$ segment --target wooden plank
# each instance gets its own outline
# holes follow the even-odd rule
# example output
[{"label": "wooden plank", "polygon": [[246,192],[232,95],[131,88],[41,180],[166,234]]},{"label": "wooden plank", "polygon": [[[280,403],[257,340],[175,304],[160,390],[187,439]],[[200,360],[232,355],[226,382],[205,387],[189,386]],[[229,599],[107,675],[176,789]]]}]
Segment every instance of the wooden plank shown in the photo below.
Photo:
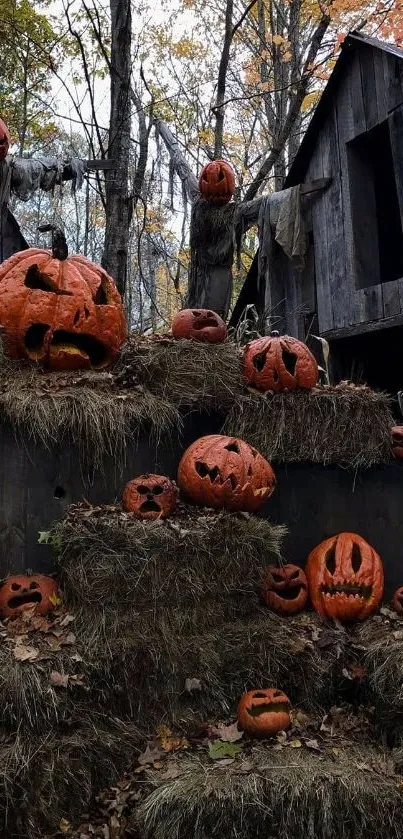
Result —
[{"label": "wooden plank", "polygon": [[348,99],[346,91],[348,88],[350,104],[350,118],[344,123],[345,142],[347,142],[360,134],[365,132],[367,127],[366,118],[366,112],[364,99],[360,59],[357,51],[351,57],[349,66],[339,88],[339,94],[344,102],[347,103]]},{"label": "wooden plank", "polygon": [[384,74],[387,102],[387,107],[389,113],[403,103],[403,60],[385,52],[383,54],[384,70]]},{"label": "wooden plank", "polygon": [[353,230],[353,267],[355,278],[355,282],[358,287],[375,286],[381,282],[380,272],[376,198],[374,180],[370,163],[360,148],[353,142],[347,145],[347,158],[350,198],[351,214]]},{"label": "wooden plank", "polygon": [[323,171],[332,178],[332,183],[323,194],[320,201],[320,206],[324,215],[327,234],[327,245],[329,265],[328,270],[328,279],[333,311],[333,324],[335,329],[347,325],[350,311],[348,288],[346,280],[346,271],[343,214],[343,200],[340,176],[340,165],[339,150],[337,138],[337,126],[334,109],[332,109],[323,127],[320,139],[320,144],[322,156]]},{"label": "wooden plank", "polygon": [[399,314],[402,310],[400,298],[400,292],[399,283],[402,282],[400,280],[383,283],[382,288],[384,318],[388,318]]},{"label": "wooden plank", "polygon": [[366,128],[368,130],[378,124],[379,118],[378,106],[376,92],[376,82],[374,62],[374,48],[363,45],[359,50],[357,54],[360,64],[361,74],[362,90],[364,105]]},{"label": "wooden plank", "polygon": [[22,445],[18,446],[11,428],[2,424],[0,431],[0,454],[2,467],[0,474],[0,576],[3,577],[12,572],[23,571],[26,566],[26,512],[27,506],[26,481],[27,454]]},{"label": "wooden plank", "polygon": [[[401,224],[403,229],[403,104],[391,113],[388,120],[392,155],[400,213]],[[398,280],[400,306],[400,310],[403,311],[403,278]]]},{"label": "wooden plank", "polygon": [[380,122],[386,119],[388,115],[387,97],[384,72],[384,67],[383,54],[381,50],[375,49],[373,51],[373,57],[375,77],[375,90],[378,112],[378,117]]},{"label": "wooden plank", "polygon": [[403,314],[393,317],[379,319],[375,321],[357,324],[336,330],[330,330],[326,333],[322,333],[328,340],[335,340],[359,336],[364,334],[401,326],[403,325]]},{"label": "wooden plank", "polygon": [[[323,211],[323,203],[324,193],[320,199],[313,202],[311,211],[312,215],[313,237],[315,258],[314,263],[318,320],[320,332],[334,328],[332,299],[329,282],[329,260],[326,221]],[[331,176],[330,172],[325,172],[323,166],[320,138],[320,134],[309,165],[307,180]],[[333,185],[328,189],[333,189]]]}]

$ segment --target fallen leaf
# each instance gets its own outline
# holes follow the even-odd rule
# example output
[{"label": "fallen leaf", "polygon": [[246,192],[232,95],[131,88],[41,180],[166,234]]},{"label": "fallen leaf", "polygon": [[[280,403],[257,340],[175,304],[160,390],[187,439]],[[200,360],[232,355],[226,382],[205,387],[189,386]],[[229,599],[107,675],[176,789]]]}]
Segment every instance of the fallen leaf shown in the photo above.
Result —
[{"label": "fallen leaf", "polygon": [[311,740],[306,740],[304,744],[307,748],[316,751],[320,752],[321,750],[317,740],[313,739]]},{"label": "fallen leaf", "polygon": [[71,646],[75,644],[76,640],[76,637],[73,632],[69,632],[66,636],[61,638],[59,643],[63,646]]},{"label": "fallen leaf", "polygon": [[83,660],[83,658],[78,653],[74,653],[71,657],[71,660],[77,662],[82,662]]},{"label": "fallen leaf", "polygon": [[59,651],[61,648],[60,640],[53,635],[48,635],[45,640],[49,647],[54,651]]},{"label": "fallen leaf", "polygon": [[343,668],[342,671],[342,673],[343,677],[349,680],[352,680],[353,678],[349,671],[348,672],[347,668]]},{"label": "fallen leaf", "polygon": [[223,725],[219,725],[216,727],[212,728],[212,735],[216,734],[218,738],[222,741],[232,743],[239,741],[244,736],[244,732],[239,730],[237,722],[227,726]]},{"label": "fallen leaf", "polygon": [[177,766],[173,765],[169,765],[167,769],[160,775],[161,779],[166,780],[172,780],[180,776],[181,773]]},{"label": "fallen leaf", "polygon": [[26,646],[22,644],[15,645],[13,652],[14,658],[19,661],[32,661],[36,659],[39,654],[39,650],[31,646]]},{"label": "fallen leaf", "polygon": [[157,761],[164,756],[164,753],[158,746],[154,745],[151,748],[148,743],[145,750],[138,758],[138,762],[140,766],[150,765]]},{"label": "fallen leaf", "polygon": [[224,758],[233,758],[241,751],[241,747],[237,743],[225,742],[220,740],[216,740],[208,743],[208,747],[209,755],[212,760],[221,760]]},{"label": "fallen leaf", "polygon": [[215,761],[216,766],[227,766],[232,764],[236,761],[235,760],[234,758],[226,758],[224,759],[220,759]]},{"label": "fallen leaf", "polygon": [[38,543],[41,544],[47,544],[49,543],[52,531],[39,531],[38,536]]},{"label": "fallen leaf", "polygon": [[293,654],[300,654],[304,652],[308,648],[313,646],[312,642],[307,639],[298,638],[287,643],[287,649]]},{"label": "fallen leaf", "polygon": [[68,674],[62,674],[56,671],[52,671],[50,675],[50,682],[52,686],[56,687],[60,687],[67,688],[69,683],[69,678],[70,678]]},{"label": "fallen leaf", "polygon": [[397,631],[393,631],[392,636],[397,640],[402,640],[403,638],[403,630],[395,630]]},{"label": "fallen leaf", "polygon": [[190,744],[186,738],[175,736],[169,728],[165,725],[161,725],[156,728],[158,744],[164,752],[169,753],[178,749],[188,748]]},{"label": "fallen leaf", "polygon": [[59,823],[59,830],[63,833],[67,833],[71,827],[71,823],[69,822],[64,818],[63,817]]},{"label": "fallen leaf", "polygon": [[60,620],[59,624],[61,628],[65,628],[66,627],[75,620],[75,616],[71,614],[67,614]]},{"label": "fallen leaf", "polygon": [[301,740],[297,739],[293,740],[292,739],[289,743],[289,747],[294,748],[301,748],[302,746],[302,744]]},{"label": "fallen leaf", "polygon": [[198,691],[202,690],[202,687],[201,680],[196,678],[187,678],[185,681],[185,689],[188,693],[192,693],[194,691]]},{"label": "fallen leaf", "polygon": [[62,603],[62,599],[56,594],[51,594],[49,597],[49,601],[51,602],[53,606],[57,606],[61,604]]},{"label": "fallen leaf", "polygon": [[72,685],[80,686],[84,686],[84,675],[79,675],[75,674],[69,676],[69,684]]}]

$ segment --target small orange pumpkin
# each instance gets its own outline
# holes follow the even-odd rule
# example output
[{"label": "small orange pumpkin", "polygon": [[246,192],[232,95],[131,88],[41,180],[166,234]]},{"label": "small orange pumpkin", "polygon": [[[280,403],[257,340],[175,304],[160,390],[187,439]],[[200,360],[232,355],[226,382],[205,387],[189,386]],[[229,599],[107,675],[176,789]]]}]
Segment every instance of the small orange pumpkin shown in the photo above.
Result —
[{"label": "small orange pumpkin", "polygon": [[321,616],[346,622],[365,619],[374,612],[382,602],[384,587],[384,577],[382,561],[374,549],[358,534],[342,532],[320,543],[309,555],[306,567],[306,573],[311,601],[315,609]]},{"label": "small orange pumpkin", "polygon": [[194,503],[203,506],[237,511],[242,510],[249,512],[255,511],[267,500],[274,490],[275,484],[275,475],[270,465],[259,452],[243,440],[222,435],[209,435],[196,440],[185,452],[178,467],[178,482],[181,489]]},{"label": "small orange pumpkin", "polygon": [[397,615],[403,617],[403,586],[400,586],[394,593],[392,600],[392,606]]},{"label": "small orange pumpkin", "polygon": [[263,392],[271,391],[275,393],[300,389],[312,389],[318,382],[318,365],[312,353],[304,343],[290,336],[280,336],[277,332],[273,332],[271,336],[259,338],[251,342],[245,347],[243,361],[244,378],[247,384]]},{"label": "small orange pumpkin", "polygon": [[403,457],[403,426],[395,426],[391,428],[392,446],[392,451],[394,456],[399,459]]},{"label": "small orange pumpkin", "polygon": [[287,564],[281,567],[268,566],[266,570],[266,576],[264,581],[262,595],[269,608],[282,615],[295,614],[301,611],[306,605],[308,594],[308,585],[306,576],[304,572],[300,567],[291,564]]},{"label": "small orange pumpkin", "polygon": [[57,581],[48,576],[39,574],[25,575],[21,574],[8,577],[0,587],[0,615],[1,619],[16,617],[23,612],[34,607],[37,615],[45,615],[55,608],[55,601],[58,595],[58,585]]},{"label": "small orange pumpkin", "polygon": [[4,121],[0,118],[0,161],[4,161],[7,156],[9,151],[9,147],[11,143],[11,139],[8,127]]},{"label": "small orange pumpkin", "polygon": [[168,478],[164,476],[153,474],[145,474],[128,482],[125,488],[123,496],[123,509],[127,512],[133,513],[136,518],[148,520],[162,519],[171,515],[175,508],[177,503],[177,489],[175,484]]},{"label": "small orange pumpkin", "polygon": [[229,203],[235,191],[235,176],[232,167],[224,160],[219,159],[210,162],[203,167],[199,180],[199,188],[202,195],[206,201],[214,206],[220,206]]},{"label": "small orange pumpkin", "polygon": [[126,336],[126,324],[121,298],[113,280],[103,269],[81,256],[74,255],[69,257],[65,238],[61,230],[53,229],[52,252],[34,247],[13,255],[0,266],[0,324],[4,330],[8,353],[13,358],[28,358],[51,370],[72,370],[87,368],[103,369],[114,361]]},{"label": "small orange pumpkin", "polygon": [[253,690],[244,693],[239,702],[237,716],[239,728],[251,735],[262,738],[274,736],[280,731],[288,729],[291,725],[290,711],[291,705],[289,698],[280,690],[273,688]]},{"label": "small orange pumpkin", "polygon": [[220,316],[216,313],[210,310],[200,309],[196,310],[190,309],[183,309],[174,316],[172,323],[172,333],[174,338],[179,339],[191,339],[202,342],[206,342],[215,344],[224,342],[227,336],[227,329],[226,325]]}]

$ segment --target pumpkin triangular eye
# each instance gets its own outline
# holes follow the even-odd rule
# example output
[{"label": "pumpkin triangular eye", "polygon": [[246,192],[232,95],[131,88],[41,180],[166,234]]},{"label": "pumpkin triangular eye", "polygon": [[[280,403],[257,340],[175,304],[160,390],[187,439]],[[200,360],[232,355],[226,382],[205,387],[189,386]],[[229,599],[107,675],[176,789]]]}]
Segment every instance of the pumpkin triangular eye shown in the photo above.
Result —
[{"label": "pumpkin triangular eye", "polygon": [[101,283],[98,288],[94,297],[94,301],[96,305],[107,305],[108,303],[108,299],[107,295],[106,290],[101,280]]},{"label": "pumpkin triangular eye", "polygon": [[295,371],[297,360],[297,355],[288,351],[288,350],[282,347],[282,360],[287,371],[289,373],[292,375],[295,375]]},{"label": "pumpkin triangular eye", "polygon": [[333,575],[335,571],[336,567],[335,554],[335,549],[333,546],[326,552],[325,559],[325,563],[326,567],[331,574]]},{"label": "pumpkin triangular eye", "polygon": [[351,561],[354,572],[357,573],[361,567],[362,561],[361,552],[359,546],[355,543],[353,543]]}]

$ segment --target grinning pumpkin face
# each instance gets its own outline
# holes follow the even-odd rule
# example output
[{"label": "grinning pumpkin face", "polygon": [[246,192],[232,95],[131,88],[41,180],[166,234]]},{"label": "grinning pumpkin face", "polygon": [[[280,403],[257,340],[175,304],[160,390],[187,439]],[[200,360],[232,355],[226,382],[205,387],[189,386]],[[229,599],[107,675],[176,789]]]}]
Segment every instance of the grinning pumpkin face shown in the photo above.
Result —
[{"label": "grinning pumpkin face", "polygon": [[127,512],[133,513],[136,518],[148,520],[152,520],[165,518],[172,514],[177,504],[177,489],[174,483],[168,478],[164,476],[152,474],[145,474],[129,482],[125,488],[123,498],[123,509]]},{"label": "grinning pumpkin face", "polygon": [[27,358],[51,370],[74,370],[84,368],[103,369],[114,361],[126,336],[126,324],[121,299],[114,282],[105,271],[82,256],[68,256],[64,236],[58,248],[55,244],[51,253],[46,250],[34,248],[15,254],[0,266],[0,324],[4,330],[9,355],[13,358]]},{"label": "grinning pumpkin face", "polygon": [[397,458],[403,458],[403,426],[395,426],[391,428],[392,445],[392,449],[393,455]]},{"label": "grinning pumpkin face", "polygon": [[220,159],[212,161],[204,166],[200,175],[199,182],[199,189],[204,199],[210,204],[214,206],[221,206],[230,202],[235,190],[235,177],[233,169],[226,161]]},{"label": "grinning pumpkin face", "polygon": [[4,121],[0,118],[0,161],[4,161],[8,155],[9,147],[11,143],[11,139],[8,127]]},{"label": "grinning pumpkin face", "polygon": [[313,605],[317,612],[324,617],[337,619],[346,622],[365,619],[375,611],[382,601],[384,586],[384,578],[382,562],[378,554],[361,536],[351,533],[341,533],[320,543],[309,555],[306,568],[310,597]]},{"label": "grinning pumpkin face", "polygon": [[266,570],[266,575],[263,586],[263,597],[270,609],[283,615],[299,613],[305,607],[308,595],[308,585],[305,573],[302,569],[297,566],[290,564],[281,567],[269,566]]},{"label": "grinning pumpkin face", "polygon": [[227,336],[227,328],[221,317],[213,311],[202,309],[196,310],[186,309],[177,313],[174,318],[172,324],[172,333],[175,339],[192,339],[198,341],[212,343],[220,343],[224,342]]},{"label": "grinning pumpkin face", "polygon": [[178,472],[178,482],[180,487],[193,502],[202,506],[225,509],[234,511],[241,510],[252,512],[258,509],[274,491],[275,483],[275,475],[270,465],[256,449],[240,439],[219,435],[209,435],[196,440],[185,452],[180,462]]},{"label": "grinning pumpkin face", "polygon": [[279,731],[288,729],[291,725],[290,710],[290,700],[283,692],[274,688],[258,690],[253,690],[244,694],[239,701],[237,718],[239,728],[254,736],[263,738],[276,735]]},{"label": "grinning pumpkin face", "polygon": [[27,610],[35,607],[35,613],[41,615],[45,615],[55,607],[55,601],[58,595],[58,583],[53,579],[47,576],[39,574],[31,575],[17,575],[11,576],[5,580],[0,589],[0,615],[1,619],[15,617]]},{"label": "grinning pumpkin face", "polygon": [[271,336],[260,338],[251,342],[245,347],[243,363],[244,378],[247,384],[263,392],[271,391],[275,393],[313,388],[317,384],[318,376],[318,365],[313,355],[304,343],[290,336],[280,336],[274,332]]},{"label": "grinning pumpkin face", "polygon": [[395,592],[392,599],[392,606],[397,615],[403,616],[403,586],[400,586]]}]

